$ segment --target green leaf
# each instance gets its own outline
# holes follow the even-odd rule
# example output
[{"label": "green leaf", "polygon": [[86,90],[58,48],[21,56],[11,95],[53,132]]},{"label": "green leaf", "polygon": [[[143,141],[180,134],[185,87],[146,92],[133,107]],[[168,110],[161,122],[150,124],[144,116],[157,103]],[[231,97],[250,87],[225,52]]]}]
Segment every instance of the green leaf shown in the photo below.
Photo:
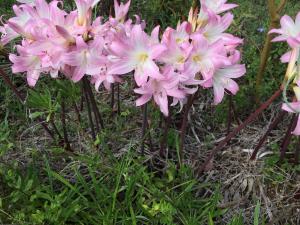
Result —
[{"label": "green leaf", "polygon": [[212,219],[212,215],[213,214],[209,213],[208,218],[208,224],[210,225],[214,225],[213,218]]},{"label": "green leaf", "polygon": [[31,113],[29,116],[29,118],[33,120],[45,114],[43,113],[45,112],[33,112],[35,113]]},{"label": "green leaf", "polygon": [[254,217],[254,225],[259,225],[259,221],[260,213],[261,204],[259,200],[255,208]]}]

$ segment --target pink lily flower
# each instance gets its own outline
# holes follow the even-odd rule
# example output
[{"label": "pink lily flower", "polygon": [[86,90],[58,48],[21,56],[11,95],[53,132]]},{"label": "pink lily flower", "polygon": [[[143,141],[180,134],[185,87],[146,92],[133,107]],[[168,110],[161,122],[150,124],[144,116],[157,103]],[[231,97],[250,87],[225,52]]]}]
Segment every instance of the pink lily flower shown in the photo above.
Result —
[{"label": "pink lily flower", "polygon": [[77,23],[79,26],[85,26],[83,27],[90,25],[92,17],[92,8],[101,0],[75,0],[75,1],[77,8],[78,12]]},{"label": "pink lily flower", "polygon": [[219,17],[215,20],[210,20],[208,24],[206,26],[199,30],[199,34],[200,33],[207,39],[209,43],[212,43],[217,41],[223,38],[224,36],[224,34],[226,39],[226,36],[224,33],[229,27],[231,24],[233,20],[233,15],[230,13],[226,13],[224,16],[220,17]]},{"label": "pink lily flower", "polygon": [[198,25],[201,27],[205,26],[210,21],[218,19],[218,15],[222,13],[237,7],[239,5],[235,4],[226,4],[227,0],[200,0],[201,6],[197,21]]},{"label": "pink lily flower", "polygon": [[214,104],[219,104],[222,100],[224,97],[225,90],[228,90],[231,94],[235,95],[238,92],[239,88],[238,84],[232,79],[234,78],[238,78],[242,76],[246,73],[245,65],[235,64],[237,65],[227,66],[228,67],[218,69],[215,73],[212,80],[213,84],[214,94]]},{"label": "pink lily flower", "polygon": [[296,17],[295,23],[292,18],[286,15],[282,17],[280,21],[281,25],[281,28],[279,29],[273,29],[268,33],[275,33],[280,35],[272,40],[275,42],[287,41],[287,42],[292,48],[299,47],[300,45],[300,12],[299,12]]},{"label": "pink lily flower", "polygon": [[168,96],[173,97],[180,99],[186,98],[184,92],[178,89],[178,77],[177,79],[175,75],[174,77],[174,72],[171,67],[166,67],[163,72],[164,78],[161,80],[150,78],[148,82],[146,83],[141,87],[134,90],[135,93],[143,95],[136,101],[136,105],[139,106],[143,105],[148,102],[153,98],[156,104],[160,107],[160,111],[166,116],[168,116],[169,112],[169,103]]},{"label": "pink lily flower", "polygon": [[[194,70],[191,65],[192,64],[186,64],[183,71],[182,71],[175,73],[179,80],[179,84],[178,86],[179,90],[184,91],[182,92],[186,95],[184,96],[193,95],[198,89],[199,85],[203,84],[198,75],[199,74],[194,74]],[[175,98],[174,96],[172,105],[170,106],[174,106],[178,104],[179,102],[180,106],[180,111],[182,110],[184,105],[186,102],[187,98]]]},{"label": "pink lily flower", "polygon": [[101,67],[103,64],[104,60],[100,53],[102,52],[103,48],[103,40],[100,38],[98,38],[89,43],[85,43],[82,37],[78,37],[76,40],[76,48],[75,50],[65,54],[62,58],[63,62],[68,65],[76,67],[73,75],[72,78],[73,81],[76,82],[80,81],[84,75],[96,75],[100,73]]},{"label": "pink lily flower", "polygon": [[107,90],[111,90],[111,85],[118,82],[119,83],[123,82],[122,81],[122,79],[117,75],[108,74],[108,69],[110,65],[110,61],[106,58],[105,59],[104,57],[102,66],[100,66],[100,72],[97,74],[92,76],[91,82],[96,85],[95,86],[96,91],[98,91],[100,87],[100,85],[104,84],[103,85],[106,89]]},{"label": "pink lily flower", "polygon": [[167,44],[174,41],[178,44],[180,45],[184,45],[185,43],[189,43],[190,35],[192,31],[192,27],[190,23],[186,22],[182,22],[184,23],[178,23],[177,28],[175,31],[173,28],[168,27],[164,33],[162,37],[162,43]]},{"label": "pink lily flower", "polygon": [[238,5],[236,4],[226,4],[227,0],[200,0],[201,6],[206,6],[206,8],[216,14],[220,14],[224,12],[232,9],[238,7]]},{"label": "pink lily flower", "polygon": [[100,73],[100,74],[93,76],[91,82],[95,84],[95,89],[98,91],[101,85],[103,84],[106,89],[107,90],[111,90],[111,85],[115,83],[121,83],[122,81],[122,80],[119,76],[115,75],[111,75],[107,73],[107,68],[102,68],[103,72]]},{"label": "pink lily flower", "polygon": [[[170,36],[165,44],[167,48],[167,50],[160,56],[159,61],[160,61],[168,65],[172,66],[176,69],[182,71],[186,62],[190,55],[193,49],[193,45],[189,44],[191,43],[186,43],[185,46],[181,46],[176,40],[174,36]],[[164,42],[165,41],[161,42],[164,43]]]},{"label": "pink lily flower", "polygon": [[128,13],[131,2],[131,0],[130,0],[125,4],[122,3],[122,1],[119,5],[118,0],[114,0],[115,17],[116,20],[120,22],[124,22],[126,17]]},{"label": "pink lily flower", "polygon": [[39,57],[39,56],[29,54],[25,48],[21,46],[17,46],[17,49],[20,55],[21,56],[18,56],[14,54],[10,54],[9,57],[10,60],[13,64],[12,68],[12,72],[15,73],[27,72],[27,81],[29,86],[33,87],[37,84],[36,83],[40,76],[41,72],[43,72],[41,65],[41,61]]},{"label": "pink lily flower", "polygon": [[160,79],[163,77],[160,73],[159,68],[156,64],[155,60],[160,57],[162,53],[166,50],[166,46],[159,44],[153,44],[150,37],[143,31],[140,25],[135,25],[131,32],[130,37],[121,39],[120,38],[115,41],[111,44],[110,49],[113,53],[116,58],[113,63],[108,72],[110,74],[123,75],[135,70],[134,77],[138,87],[146,83],[149,76],[153,78]]},{"label": "pink lily flower", "polygon": [[0,44],[4,46],[5,45],[7,44],[16,38],[20,36],[21,35],[16,32],[11,28],[10,28],[8,24],[4,24],[3,26],[0,26],[0,33],[2,34],[0,40]]},{"label": "pink lily flower", "polygon": [[9,19],[8,22],[1,27],[0,31],[2,34],[0,42],[4,45],[15,39],[22,35],[25,36],[30,37],[30,35],[25,33],[24,28],[30,20],[32,18],[30,12],[29,14],[28,8],[30,8],[31,7],[26,5],[18,6],[14,5],[13,8],[14,12],[16,16]]},{"label": "pink lily flower", "polygon": [[203,76],[204,80],[206,80],[212,77],[215,71],[215,68],[219,65],[230,65],[231,63],[227,57],[227,54],[222,41],[219,41],[214,43],[210,45],[206,39],[201,35],[198,34],[193,36],[193,40],[192,45],[193,43],[194,48],[190,55],[190,59],[189,62],[191,67],[194,68],[194,74],[201,72],[202,76]]},{"label": "pink lily flower", "polygon": [[[284,103],[282,107],[282,109],[288,112],[295,113],[299,114],[300,112],[300,88],[299,83],[298,85],[294,87],[294,91],[296,96],[297,101],[296,101],[292,103]],[[298,136],[300,136],[300,116],[298,116],[298,119],[297,124],[295,130],[291,133]]]}]

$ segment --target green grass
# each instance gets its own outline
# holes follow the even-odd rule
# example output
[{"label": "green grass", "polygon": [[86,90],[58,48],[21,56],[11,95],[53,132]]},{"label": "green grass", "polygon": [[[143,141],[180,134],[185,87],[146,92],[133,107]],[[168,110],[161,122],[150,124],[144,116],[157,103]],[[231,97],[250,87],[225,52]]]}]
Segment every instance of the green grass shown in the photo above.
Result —
[{"label": "green grass", "polygon": [[[34,130],[31,135],[23,138],[24,133],[32,124],[34,117],[41,115],[48,119],[61,112],[58,103],[61,93],[68,94],[68,107],[72,104],[72,100],[77,100],[79,89],[68,84],[62,85],[58,82],[43,79],[36,88],[38,95],[34,91],[29,92],[27,106],[21,105],[10,90],[0,81],[0,224],[34,225],[47,224],[120,224],[137,225],[142,224],[157,225],[164,224],[168,225],[181,224],[188,225],[213,224],[221,220],[226,210],[220,210],[217,206],[222,199],[218,183],[211,182],[203,183],[196,179],[191,168],[186,166],[178,170],[172,162],[167,162],[166,170],[160,170],[136,153],[138,138],[133,134],[128,137],[123,133],[130,133],[136,126],[140,118],[140,110],[123,104],[121,116],[111,120],[109,104],[103,103],[101,110],[111,122],[99,136],[97,142],[103,150],[99,153],[93,141],[84,142],[86,153],[68,157],[64,151],[54,143],[37,140],[36,144],[33,139],[40,131]],[[231,31],[244,39],[243,60],[247,67],[247,75],[239,81],[241,90],[235,98],[238,114],[243,118],[253,110],[253,102],[255,78],[259,64],[260,53],[268,27],[268,18],[266,14],[266,1],[254,1],[236,0],[240,7],[234,10],[235,18]],[[131,14],[138,12],[148,23],[149,30],[159,23],[164,28],[170,25],[174,27],[181,18],[187,16],[191,1],[177,0],[153,0],[141,1],[133,0]],[[278,60],[288,47],[284,44],[274,44],[263,84],[263,99],[268,98],[281,82],[285,68]],[[274,166],[279,157],[271,157],[266,160],[264,175],[267,183],[283,183],[285,173],[299,171],[298,167],[292,169],[286,162],[281,169]],[[223,124],[226,119],[226,102],[217,107],[216,114],[208,116],[212,124]],[[294,16],[300,8],[300,2],[291,0],[285,8],[284,13]],[[74,136],[87,128],[88,123],[85,119],[79,127],[73,120],[68,128]],[[157,111],[151,107],[152,133],[157,140],[160,136],[155,128],[159,120]],[[15,1],[5,0],[0,2],[0,14],[11,15],[11,6]],[[255,224],[263,224],[262,207],[258,202],[254,210]],[[169,137],[169,149],[176,149],[178,142],[178,133],[174,128]],[[241,225],[247,222],[240,213],[232,218],[230,225]],[[111,154],[125,146],[127,153],[117,159]],[[23,78],[12,76],[13,80],[24,93]],[[8,65],[2,60],[0,66],[9,71]],[[265,28],[263,33],[258,32],[258,28]],[[33,146],[26,147],[27,142]],[[57,128],[61,129],[59,121]],[[14,158],[15,154],[21,158]]]},{"label": "green grass", "polygon": [[[1,186],[0,203],[0,223],[8,223],[24,225],[43,224],[124,224],[130,225],[135,224],[164,224],[168,225],[177,224],[196,225],[201,221],[205,225],[209,215],[217,219],[223,212],[217,209],[217,205],[221,198],[217,186],[205,183],[200,183],[193,178],[191,169],[184,167],[176,172],[175,166],[170,164],[166,172],[162,173],[149,171],[149,167],[143,165],[142,158],[138,157],[133,153],[129,152],[120,160],[115,159],[105,160],[95,156],[81,156],[75,159],[65,172],[52,171],[50,164],[56,163],[45,155],[40,157],[44,160],[37,163],[33,163],[21,169],[17,162],[11,162],[9,166],[1,164],[0,171],[1,182],[5,186]],[[199,192],[211,188],[215,193],[202,197],[198,197]]]}]

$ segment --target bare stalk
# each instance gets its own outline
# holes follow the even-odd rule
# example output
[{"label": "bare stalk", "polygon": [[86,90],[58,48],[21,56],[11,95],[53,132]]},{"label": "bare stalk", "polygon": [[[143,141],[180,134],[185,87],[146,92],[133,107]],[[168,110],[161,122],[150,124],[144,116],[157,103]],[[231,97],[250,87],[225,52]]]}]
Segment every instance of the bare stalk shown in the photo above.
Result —
[{"label": "bare stalk", "polygon": [[286,155],[287,149],[290,143],[292,136],[292,132],[295,128],[297,123],[297,115],[295,114],[293,114],[293,118],[292,116],[291,122],[288,128],[284,138],[283,141],[280,152],[280,161],[281,163],[284,159]]},{"label": "bare stalk", "polygon": [[114,111],[115,99],[115,85],[113,84],[111,84],[111,98],[110,107],[111,105],[112,117],[114,115]]},{"label": "bare stalk", "polygon": [[71,149],[70,142],[69,142],[67,130],[66,125],[66,115],[65,100],[66,99],[62,98],[61,103],[61,120],[63,132],[64,138],[64,146],[68,151],[72,151]]},{"label": "bare stalk", "polygon": [[144,155],[145,143],[146,134],[147,124],[148,123],[147,120],[147,109],[148,103],[146,103],[143,107],[143,116],[142,131],[142,135],[141,150],[142,155]]},{"label": "bare stalk", "polygon": [[299,158],[300,154],[300,137],[298,137],[298,143],[296,147],[295,154],[295,161],[294,162],[296,165],[299,164],[299,160],[300,156]]},{"label": "bare stalk", "polygon": [[87,93],[88,93],[92,108],[94,116],[96,121],[96,125],[97,131],[98,132],[100,131],[100,127],[103,128],[104,128],[104,125],[102,117],[99,110],[97,106],[97,103],[95,99],[95,96],[91,88],[89,81],[88,82],[87,78],[84,78],[84,81]]},{"label": "bare stalk", "polygon": [[278,125],[282,120],[284,116],[286,113],[286,111],[281,111],[277,117],[275,119],[270,125],[268,129],[264,135],[260,140],[258,144],[254,150],[251,156],[250,160],[255,160],[258,152],[266,140],[269,135]]},{"label": "bare stalk", "polygon": [[80,111],[76,103],[77,102],[73,102],[73,107],[75,111],[77,118],[78,123],[80,124],[81,122],[81,118]]},{"label": "bare stalk", "polygon": [[83,90],[85,98],[86,106],[87,104],[88,117],[89,121],[92,134],[93,139],[96,140],[95,128],[94,125],[92,117],[91,108],[89,98],[89,96],[85,87],[84,80],[83,82]]},{"label": "bare stalk", "polygon": [[172,116],[172,112],[169,106],[169,115],[165,118],[165,122],[164,126],[163,135],[161,140],[160,149],[160,156],[162,157],[166,157],[165,151],[167,144],[169,131],[171,123]]},{"label": "bare stalk", "polygon": [[179,152],[180,160],[180,164],[181,166],[184,158],[184,147],[186,134],[187,130],[188,122],[188,116],[191,108],[195,100],[198,96],[199,91],[198,91],[193,95],[189,96],[187,104],[186,104],[184,113],[181,125],[180,139]]},{"label": "bare stalk", "polygon": [[[256,100],[257,104],[260,104],[260,99],[261,87],[264,74],[267,64],[271,49],[272,45],[271,39],[272,40],[273,39],[273,35],[272,34],[268,34],[266,38],[264,46],[261,55],[260,64],[258,72],[256,76]],[[285,0],[282,1],[278,9],[275,2],[275,0],[268,0],[268,6],[270,18],[269,30],[276,28],[279,26],[279,22],[280,18],[279,13],[284,6],[286,2]]]},{"label": "bare stalk", "polygon": [[230,132],[230,130],[232,123],[233,105],[232,96],[230,95],[227,97],[229,98],[228,101],[228,111],[227,126],[227,136]]},{"label": "bare stalk", "polygon": [[121,110],[120,97],[120,85],[121,84],[117,83],[117,111],[119,116],[121,114]]},{"label": "bare stalk", "polygon": [[55,123],[53,118],[51,118],[50,121],[50,123],[52,127],[57,135],[60,141],[63,140],[63,139]]},{"label": "bare stalk", "polygon": [[206,159],[204,163],[199,167],[198,172],[199,175],[202,174],[207,166],[218,152],[223,149],[230,140],[234,137],[242,130],[245,128],[251,123],[258,118],[258,117],[265,109],[269,107],[272,102],[274,101],[281,95],[283,87],[282,87],[278,90],[264,103],[253,113],[239,126],[235,129],[222,141],[218,144],[216,148],[212,150],[210,154]]},{"label": "bare stalk", "polygon": [[8,85],[14,93],[22,103],[23,105],[25,101],[25,99],[17,89],[15,85],[12,82],[5,72],[1,69],[0,70],[0,74],[7,86]]}]

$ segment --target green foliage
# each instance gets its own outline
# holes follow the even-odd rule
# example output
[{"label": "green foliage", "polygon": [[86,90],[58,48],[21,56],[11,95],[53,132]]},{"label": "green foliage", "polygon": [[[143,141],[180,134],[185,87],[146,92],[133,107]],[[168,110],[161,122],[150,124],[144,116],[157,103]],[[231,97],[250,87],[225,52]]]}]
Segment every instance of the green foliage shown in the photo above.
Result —
[{"label": "green foliage", "polygon": [[[144,159],[130,153],[117,160],[111,155],[102,158],[96,155],[75,157],[71,162],[67,173],[55,170],[55,164],[63,164],[67,159],[60,155],[64,151],[60,148],[50,146],[48,151],[58,158],[48,158],[44,156],[41,164],[36,162],[41,162],[40,149],[30,149],[34,162],[25,166],[18,163],[2,163],[2,157],[0,163],[0,224],[5,223],[20,225],[61,224],[164,224],[168,225],[181,224],[187,225],[210,224],[215,224],[225,211],[218,209],[217,205],[222,198],[219,188],[213,184],[200,183],[194,178],[191,167],[183,166],[179,171],[172,162],[164,172],[158,171],[150,165],[144,165]],[[243,116],[253,109],[253,101],[255,78],[259,64],[260,54],[268,28],[266,1],[254,1],[236,0],[240,7],[234,10],[235,22],[231,29],[232,33],[244,38],[245,44],[242,49],[243,61],[247,67],[247,75],[241,79],[240,92],[234,99],[236,103],[237,114]],[[80,86],[65,80],[54,81],[48,78],[42,78],[33,92],[29,90],[26,107],[31,107],[30,114],[31,119],[41,116],[49,120],[60,111],[61,96],[66,97],[67,107],[77,101],[80,95]],[[176,26],[177,22],[187,16],[192,0],[149,0],[145,1],[132,0],[131,15],[138,13],[147,22],[149,30],[158,24],[164,28],[168,26]],[[13,95],[0,78],[0,157],[6,156],[16,145],[14,139],[15,135],[26,123],[25,107],[18,103]],[[128,146],[129,140],[123,133],[130,133],[136,126],[135,122],[129,124],[128,121],[136,121],[140,113],[138,108],[122,105],[121,116],[114,118],[104,131],[98,134],[96,142],[90,145],[91,149],[98,145],[106,152],[110,152],[110,141],[116,142],[121,146]],[[287,47],[285,43],[274,44],[269,60],[262,91],[263,99],[268,98],[281,82],[285,68],[280,62],[280,56],[286,51]],[[275,184],[284,182],[286,173],[300,172],[300,168],[292,166],[285,161],[280,167],[277,166],[278,156],[267,157],[264,172],[265,181]],[[227,101],[218,106],[214,115],[209,117],[203,113],[203,120],[218,124],[226,121],[227,115]],[[157,110],[150,106],[151,134],[154,138],[160,138],[155,129],[160,121],[160,116]],[[4,18],[8,18],[12,13],[10,9],[15,0],[0,1],[0,14],[6,14]],[[290,0],[287,5],[283,14],[295,15],[300,5],[298,0]],[[168,146],[172,149],[178,149],[178,132],[172,128],[168,138]],[[254,224],[263,224],[262,207],[258,202],[254,212]],[[18,87],[26,95],[23,79],[16,75],[11,77]],[[232,219],[230,225],[240,225],[244,224],[243,214],[239,214]],[[100,108],[104,115],[110,114],[111,109],[104,103]],[[204,196],[198,193],[208,189],[212,190],[213,194]],[[204,143],[211,143],[212,135],[207,135],[204,139]],[[0,61],[0,66],[9,71],[7,62]],[[263,28],[264,32],[259,32],[257,28]],[[68,127],[72,133],[75,128]],[[275,144],[272,148],[279,150]],[[84,120],[82,126],[88,121]]]},{"label": "green foliage", "polygon": [[11,132],[9,127],[7,118],[8,114],[7,114],[3,121],[0,124],[0,157],[4,155],[9,150],[13,147],[14,144],[12,142],[11,137],[10,139]]},{"label": "green foliage", "polygon": [[[197,224],[202,220],[205,225],[207,219],[213,220],[221,215],[223,211],[216,209],[222,195],[218,194],[218,188],[204,183],[200,184],[194,179],[190,168],[184,167],[177,172],[175,165],[170,164],[168,171],[162,174],[150,172],[146,166],[142,165],[141,160],[130,153],[121,160],[104,161],[98,157],[82,156],[75,160],[80,160],[81,166],[74,164],[68,174],[60,173],[51,169],[49,160],[44,156],[44,168],[40,168],[35,163],[23,169],[16,163],[10,166],[1,164],[0,171],[1,185],[6,190],[0,194],[1,203],[0,208],[0,223],[27,224],[99,224],[162,224],[171,225],[179,223],[188,225]],[[198,192],[208,187],[214,190],[215,194],[205,198],[197,197]]]},{"label": "green foliage", "polygon": [[187,18],[189,10],[192,4],[192,0],[188,0],[184,1],[180,0],[149,0],[145,1],[133,0],[131,10],[130,9],[131,14],[139,14],[143,20],[145,20],[147,24],[147,29],[152,30],[155,26],[160,25],[163,29],[169,26],[176,27],[178,21],[183,20],[183,18]]},{"label": "green foliage", "polygon": [[289,160],[284,160],[283,162],[279,163],[280,162],[280,158],[278,154],[273,154],[275,155],[266,158],[265,162],[264,173],[264,177],[266,181],[275,185],[276,184],[284,183],[286,180],[286,174],[291,174],[296,173],[296,174],[300,172],[300,165],[294,165],[287,161]]},{"label": "green foliage", "polygon": [[260,219],[259,221],[260,216],[261,204],[260,202],[257,202],[257,204],[255,208],[254,217],[254,225],[259,225],[260,223]]}]

